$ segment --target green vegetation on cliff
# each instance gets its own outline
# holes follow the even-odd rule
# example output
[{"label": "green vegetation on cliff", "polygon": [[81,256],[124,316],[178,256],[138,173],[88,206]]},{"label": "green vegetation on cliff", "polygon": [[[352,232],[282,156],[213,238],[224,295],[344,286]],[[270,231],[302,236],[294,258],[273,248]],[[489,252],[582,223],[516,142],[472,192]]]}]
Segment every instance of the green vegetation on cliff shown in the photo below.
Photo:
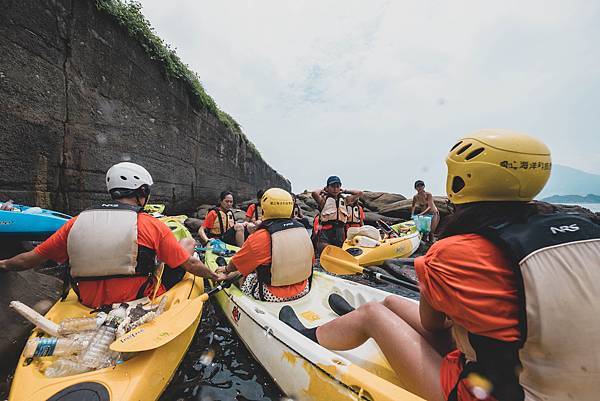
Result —
[{"label": "green vegetation on cliff", "polygon": [[[193,99],[199,107],[215,114],[221,122],[233,131],[241,134],[240,126],[229,114],[219,109],[214,99],[207,94],[201,84],[198,75],[185,64],[181,60],[174,50],[159,37],[155,33],[149,22],[141,12],[142,5],[136,1],[112,0],[96,0],[96,5],[98,9],[114,17],[119,24],[127,28],[130,35],[138,41],[152,59],[161,61],[164,66],[167,77],[182,80],[189,85]],[[248,141],[249,145],[254,145]]]}]

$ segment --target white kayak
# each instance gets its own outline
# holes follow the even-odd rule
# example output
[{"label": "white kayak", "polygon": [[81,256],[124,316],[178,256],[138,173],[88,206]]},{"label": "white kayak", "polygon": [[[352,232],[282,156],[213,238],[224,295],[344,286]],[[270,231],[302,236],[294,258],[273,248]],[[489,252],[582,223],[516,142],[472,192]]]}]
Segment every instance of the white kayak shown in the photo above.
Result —
[{"label": "white kayak", "polygon": [[[377,345],[372,339],[351,351],[331,351],[313,342],[278,319],[281,308],[285,305],[292,307],[301,322],[308,327],[320,326],[338,316],[328,306],[329,294],[338,294],[355,307],[370,301],[382,301],[389,293],[374,288],[319,272],[314,272],[310,293],[298,300],[280,303],[259,301],[242,293],[239,288],[233,286],[218,293],[215,298],[228,320],[248,349],[286,395],[298,400],[329,401],[357,400],[372,401],[406,401],[423,399],[400,387],[400,381]],[[206,254],[206,265],[214,270],[218,267],[217,256],[209,250]]]}]

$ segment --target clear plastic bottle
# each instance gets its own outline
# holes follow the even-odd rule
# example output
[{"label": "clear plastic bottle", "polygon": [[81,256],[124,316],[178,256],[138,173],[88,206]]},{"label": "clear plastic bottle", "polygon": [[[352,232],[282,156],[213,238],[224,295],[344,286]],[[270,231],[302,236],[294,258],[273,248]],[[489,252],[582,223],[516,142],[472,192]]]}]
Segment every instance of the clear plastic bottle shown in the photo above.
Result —
[{"label": "clear plastic bottle", "polygon": [[76,361],[69,359],[59,359],[56,361],[46,369],[44,373],[46,377],[52,378],[68,376],[86,372],[92,369],[90,369],[85,367]]},{"label": "clear plastic bottle", "polygon": [[91,334],[87,333],[76,336],[56,338],[57,337],[41,337],[29,339],[24,349],[23,354],[25,358],[49,356],[60,356],[78,354],[89,346]]},{"label": "clear plastic bottle", "polygon": [[107,315],[101,311],[96,317],[92,317],[70,318],[62,320],[59,325],[59,332],[61,335],[65,335],[84,331],[97,330],[99,326],[103,324],[106,319]]},{"label": "clear plastic bottle", "polygon": [[109,348],[110,344],[116,339],[116,332],[117,328],[121,322],[126,316],[126,312],[127,304],[122,304],[110,312],[105,322],[96,332],[90,342],[88,347],[81,355],[78,362],[83,366],[89,369],[98,369],[109,366],[113,357]]}]

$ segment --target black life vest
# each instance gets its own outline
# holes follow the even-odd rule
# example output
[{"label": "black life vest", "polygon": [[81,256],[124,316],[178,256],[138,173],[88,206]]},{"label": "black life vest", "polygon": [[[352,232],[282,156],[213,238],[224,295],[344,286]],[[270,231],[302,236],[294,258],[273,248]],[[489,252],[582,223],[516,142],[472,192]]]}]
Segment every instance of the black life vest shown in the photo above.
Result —
[{"label": "black life vest", "polygon": [[[504,223],[489,227],[479,233],[500,247],[511,260],[517,280],[519,295],[519,326],[522,340],[514,342],[506,342],[467,332],[469,342],[476,354],[476,361],[467,361],[460,379],[473,372],[491,381],[494,389],[492,395],[500,401],[519,400],[545,400],[554,401],[570,399],[588,401],[597,399],[598,384],[600,380],[600,352],[597,347],[600,333],[600,226],[580,215],[561,213],[549,215],[534,215],[522,223]],[[457,401],[457,384],[447,400]]]}]

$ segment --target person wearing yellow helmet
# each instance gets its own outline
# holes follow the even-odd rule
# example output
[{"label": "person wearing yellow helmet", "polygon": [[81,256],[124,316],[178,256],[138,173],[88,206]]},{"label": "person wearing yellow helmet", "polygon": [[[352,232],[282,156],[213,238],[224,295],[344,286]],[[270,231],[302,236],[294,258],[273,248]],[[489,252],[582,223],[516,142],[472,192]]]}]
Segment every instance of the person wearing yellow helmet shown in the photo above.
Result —
[{"label": "person wearing yellow helmet", "polygon": [[294,200],[291,194],[281,188],[271,188],[264,193],[260,201],[262,212],[262,222],[254,233],[250,235],[241,248],[230,261],[228,265],[217,272],[230,273],[240,272],[244,277],[241,288],[244,293],[264,301],[279,302],[297,299],[308,293],[310,289],[309,281],[312,276],[312,267],[314,259],[314,250],[308,233],[304,226],[293,217]]},{"label": "person wearing yellow helmet", "polygon": [[419,305],[392,294],[381,303],[370,303],[341,311],[344,315],[320,327],[308,329],[286,315],[286,322],[306,336],[331,349],[342,350],[355,348],[371,337],[375,340],[408,390],[428,400],[472,401],[479,400],[558,400],[573,399],[589,401],[597,399],[597,384],[600,379],[600,352],[598,342],[600,306],[600,227],[583,216],[550,212],[540,204],[532,202],[548,180],[552,165],[550,152],[546,145],[529,135],[505,130],[487,129],[465,136],[452,147],[447,158],[447,195],[456,207],[437,242],[424,255],[414,260],[421,295]]}]

